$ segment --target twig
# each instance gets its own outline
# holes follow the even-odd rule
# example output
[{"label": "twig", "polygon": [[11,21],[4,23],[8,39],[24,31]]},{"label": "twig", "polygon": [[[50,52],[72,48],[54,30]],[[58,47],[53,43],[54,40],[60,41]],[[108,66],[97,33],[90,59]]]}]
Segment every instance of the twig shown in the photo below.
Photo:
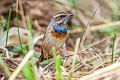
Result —
[{"label": "twig", "polygon": [[22,0],[17,0],[19,1],[20,13],[20,14],[22,18],[23,27],[26,28],[27,24],[26,23],[26,19],[24,13],[22,2]]},{"label": "twig", "polygon": [[85,30],[79,29],[73,30],[69,30],[68,32],[69,34],[73,33],[77,33],[81,32],[86,31],[86,32],[93,31],[104,28],[106,28],[114,26],[119,26],[120,25],[120,21],[115,21],[117,22],[106,23],[108,24],[103,24],[95,26],[92,26],[88,28]]},{"label": "twig", "polygon": [[69,80],[71,80],[73,72],[74,72],[75,64],[78,51],[79,47],[80,39],[79,37],[76,41],[75,52],[74,50],[74,54],[73,58],[74,56],[72,64],[72,68],[69,74],[68,79]]},{"label": "twig", "polygon": [[120,71],[120,63],[115,63],[117,64],[113,64],[109,66],[95,72],[89,75],[85,76],[79,79],[82,80],[96,80],[96,78],[107,75],[109,72],[109,74],[116,71]]},{"label": "twig", "polygon": [[48,65],[43,68],[43,71],[47,69],[47,68],[53,64],[54,64],[54,61],[52,61],[52,62],[48,64]]}]

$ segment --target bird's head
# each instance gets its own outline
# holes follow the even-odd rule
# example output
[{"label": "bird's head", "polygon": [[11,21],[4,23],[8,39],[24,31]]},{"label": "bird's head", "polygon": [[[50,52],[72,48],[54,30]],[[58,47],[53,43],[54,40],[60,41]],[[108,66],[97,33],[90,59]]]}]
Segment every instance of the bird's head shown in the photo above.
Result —
[{"label": "bird's head", "polygon": [[69,18],[73,16],[73,14],[71,14],[64,12],[58,12],[55,16],[54,14],[52,21],[57,25],[62,24],[66,24],[69,19]]},{"label": "bird's head", "polygon": [[58,13],[54,16],[52,17],[54,18],[56,23],[59,24],[66,24],[68,20],[72,15],[73,17],[73,14],[71,14],[64,12],[60,12]]},{"label": "bird's head", "polygon": [[66,24],[70,17],[74,15],[72,14],[71,14],[64,12],[60,12],[55,15],[53,17],[51,21],[50,25],[53,25],[49,27],[52,27],[51,32],[51,33],[54,37],[62,39],[66,37],[67,35],[67,25]]}]

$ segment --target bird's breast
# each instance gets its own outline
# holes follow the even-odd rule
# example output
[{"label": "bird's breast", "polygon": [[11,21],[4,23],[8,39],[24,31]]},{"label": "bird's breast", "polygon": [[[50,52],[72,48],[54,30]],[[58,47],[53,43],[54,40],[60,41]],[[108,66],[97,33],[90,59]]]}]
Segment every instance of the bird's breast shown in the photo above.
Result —
[{"label": "bird's breast", "polygon": [[60,24],[61,27],[66,27],[68,25],[64,24]]},{"label": "bird's breast", "polygon": [[51,30],[51,35],[56,38],[61,40],[67,37],[67,33],[59,33],[53,30]]},{"label": "bird's breast", "polygon": [[53,26],[53,30],[52,28],[51,31],[50,31],[52,36],[56,38],[61,40],[67,37],[67,28],[66,24],[61,24]]},{"label": "bird's breast", "polygon": [[50,30],[50,33],[47,34],[43,42],[43,46],[46,51],[47,51],[51,50],[52,46],[56,47],[56,49],[57,49],[61,48],[65,41],[67,36],[67,34],[59,34],[54,31],[55,30]]}]

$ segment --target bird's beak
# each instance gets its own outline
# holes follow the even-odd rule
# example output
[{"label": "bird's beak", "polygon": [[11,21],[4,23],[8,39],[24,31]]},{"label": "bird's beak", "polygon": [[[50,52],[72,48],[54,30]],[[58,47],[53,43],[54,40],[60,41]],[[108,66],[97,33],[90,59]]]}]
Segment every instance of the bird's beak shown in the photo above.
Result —
[{"label": "bird's beak", "polygon": [[73,14],[68,14],[69,17],[74,16]]},{"label": "bird's beak", "polygon": [[71,14],[67,14],[67,17],[66,15],[65,19],[63,23],[66,23],[69,19],[70,18],[75,15]]},{"label": "bird's beak", "polygon": [[66,23],[67,22],[69,18],[73,16],[73,14],[69,14],[58,23]]},{"label": "bird's beak", "polygon": [[67,14],[66,19],[67,20],[73,16],[75,15],[71,14]]},{"label": "bird's beak", "polygon": [[75,16],[72,14],[67,14],[67,16],[66,16],[64,21],[62,22],[65,23],[66,23],[70,17]]}]

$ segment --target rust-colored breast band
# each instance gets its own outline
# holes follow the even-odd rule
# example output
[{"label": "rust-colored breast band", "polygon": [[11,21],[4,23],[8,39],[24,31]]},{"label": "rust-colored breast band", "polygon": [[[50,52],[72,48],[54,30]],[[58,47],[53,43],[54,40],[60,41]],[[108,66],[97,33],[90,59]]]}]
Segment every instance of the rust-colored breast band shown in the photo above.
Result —
[{"label": "rust-colored breast band", "polygon": [[51,34],[52,36],[61,40],[65,38],[66,36],[67,38],[67,34],[60,34],[56,32],[53,30],[51,30]]},{"label": "rust-colored breast band", "polygon": [[61,27],[67,27],[67,25],[65,24],[60,24]]}]

